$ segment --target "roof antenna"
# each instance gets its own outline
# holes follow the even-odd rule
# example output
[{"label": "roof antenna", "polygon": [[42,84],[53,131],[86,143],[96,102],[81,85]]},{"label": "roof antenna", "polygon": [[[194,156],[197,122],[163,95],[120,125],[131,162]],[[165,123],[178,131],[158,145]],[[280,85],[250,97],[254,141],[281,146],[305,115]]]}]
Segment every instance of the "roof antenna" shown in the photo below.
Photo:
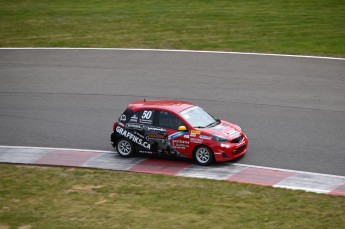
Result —
[{"label": "roof antenna", "polygon": [[146,99],[144,97],[144,102],[146,102]]}]

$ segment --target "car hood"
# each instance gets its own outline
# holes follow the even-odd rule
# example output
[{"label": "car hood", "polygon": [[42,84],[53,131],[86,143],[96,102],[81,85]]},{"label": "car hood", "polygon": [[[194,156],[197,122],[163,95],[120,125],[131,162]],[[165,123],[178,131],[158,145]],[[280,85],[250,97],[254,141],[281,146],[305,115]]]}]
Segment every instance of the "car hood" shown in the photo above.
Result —
[{"label": "car hood", "polygon": [[236,125],[222,120],[219,124],[213,127],[203,129],[199,129],[203,132],[202,133],[209,135],[216,135],[221,136],[228,139],[233,139],[239,137],[241,134],[241,128]]}]

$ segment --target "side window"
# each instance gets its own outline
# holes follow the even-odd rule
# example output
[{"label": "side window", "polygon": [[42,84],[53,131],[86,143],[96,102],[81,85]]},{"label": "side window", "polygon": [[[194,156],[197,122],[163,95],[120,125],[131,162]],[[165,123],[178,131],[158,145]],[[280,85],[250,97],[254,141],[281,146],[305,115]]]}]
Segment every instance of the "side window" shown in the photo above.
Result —
[{"label": "side window", "polygon": [[131,109],[127,108],[124,112],[119,118],[118,121],[123,122],[128,122],[130,118],[133,114],[133,111]]},{"label": "side window", "polygon": [[139,116],[138,115],[139,112],[137,112],[133,114],[132,115],[129,120],[130,123],[138,123]]},{"label": "side window", "polygon": [[131,117],[129,122],[134,123],[138,123],[142,124],[153,125],[154,115],[154,110],[144,110],[142,111],[141,111],[134,113]]},{"label": "side window", "polygon": [[184,123],[178,118],[174,115],[168,112],[162,111],[160,111],[159,114],[159,125],[160,127],[172,129],[177,130],[179,126],[184,125]]}]

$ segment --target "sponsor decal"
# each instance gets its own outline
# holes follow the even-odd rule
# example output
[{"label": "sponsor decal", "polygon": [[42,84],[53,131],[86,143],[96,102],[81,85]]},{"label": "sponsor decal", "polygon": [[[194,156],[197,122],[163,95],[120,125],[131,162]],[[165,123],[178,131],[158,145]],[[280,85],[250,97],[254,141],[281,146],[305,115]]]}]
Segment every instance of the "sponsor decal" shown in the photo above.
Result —
[{"label": "sponsor decal", "polygon": [[150,144],[137,136],[126,130],[119,126],[116,127],[116,132],[127,138],[137,144],[147,149],[150,149]]},{"label": "sponsor decal", "polygon": [[213,138],[210,136],[200,135],[199,138],[202,139],[209,140]]},{"label": "sponsor decal", "polygon": [[193,111],[197,109],[199,109],[199,107],[195,106],[190,108],[189,108],[181,112],[182,117],[183,116],[191,111]]},{"label": "sponsor decal", "polygon": [[228,144],[223,144],[222,142],[221,147],[226,148],[230,148],[230,145]]},{"label": "sponsor decal", "polygon": [[130,119],[130,122],[138,122],[138,117],[135,113]]},{"label": "sponsor decal", "polygon": [[147,124],[151,125],[152,124],[152,120],[141,119],[140,118],[139,123]]},{"label": "sponsor decal", "polygon": [[182,144],[178,144],[174,145],[175,149],[178,150],[185,150],[186,148],[186,146]]},{"label": "sponsor decal", "polygon": [[153,112],[151,111],[144,111],[142,115],[141,119],[146,119],[147,120],[151,118]]},{"label": "sponsor decal", "polygon": [[190,142],[199,144],[203,142],[203,140],[202,139],[190,138]]},{"label": "sponsor decal", "polygon": [[189,135],[185,135],[182,137],[189,139],[191,137]]},{"label": "sponsor decal", "polygon": [[179,132],[177,132],[168,136],[168,140],[171,140],[181,136],[185,134],[185,132],[181,131]]},{"label": "sponsor decal", "polygon": [[184,150],[189,146],[189,141],[183,140],[173,140],[172,142],[173,146],[177,149]]},{"label": "sponsor decal", "polygon": [[158,131],[165,132],[166,130],[166,129],[159,127],[148,127],[147,129],[150,131]]},{"label": "sponsor decal", "polygon": [[125,126],[123,123],[119,122],[118,124],[123,127]]},{"label": "sponsor decal", "polygon": [[239,134],[239,132],[234,129],[232,129],[228,131],[222,131],[223,134],[231,136],[237,134]]},{"label": "sponsor decal", "polygon": [[195,130],[191,130],[191,134],[200,135],[201,133],[201,131]]},{"label": "sponsor decal", "polygon": [[119,120],[122,121],[126,121],[127,117],[126,119],[126,115],[123,114],[123,116],[122,114]]},{"label": "sponsor decal", "polygon": [[153,152],[149,151],[141,151],[143,150],[139,151],[139,153],[148,154],[153,154]]},{"label": "sponsor decal", "polygon": [[165,136],[164,135],[152,134],[148,134],[147,137],[150,138],[161,139],[165,139]]},{"label": "sponsor decal", "polygon": [[128,123],[126,124],[126,128],[136,130],[143,130],[143,125],[142,124]]},{"label": "sponsor decal", "polygon": [[193,135],[191,132],[190,137],[196,137],[196,134],[193,133]]},{"label": "sponsor decal", "polygon": [[177,139],[179,140],[174,140],[172,141],[174,145],[176,143],[184,144],[188,145],[189,143],[189,141],[185,140],[181,140]]},{"label": "sponsor decal", "polygon": [[139,121],[141,123],[148,124],[152,124],[153,120],[152,122],[151,116],[152,118],[153,116],[152,117],[153,111],[149,111],[145,110],[144,112],[143,110],[143,113]]}]

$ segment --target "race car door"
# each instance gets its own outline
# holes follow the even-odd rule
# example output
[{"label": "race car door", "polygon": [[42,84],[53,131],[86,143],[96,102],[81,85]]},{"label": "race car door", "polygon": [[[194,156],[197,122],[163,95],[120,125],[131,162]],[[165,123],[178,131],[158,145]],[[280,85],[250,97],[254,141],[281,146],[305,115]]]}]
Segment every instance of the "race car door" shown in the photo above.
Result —
[{"label": "race car door", "polygon": [[167,131],[168,139],[173,152],[170,153],[177,154],[176,156],[182,156],[184,157],[189,153],[190,149],[190,143],[189,138],[188,131],[178,131],[178,127],[180,126],[184,126],[185,124],[177,117],[175,115],[165,111],[159,111],[158,118],[158,122],[159,126],[166,129]]},{"label": "race car door", "polygon": [[152,126],[154,122],[155,111],[153,110],[142,110],[135,113],[130,117],[129,122],[126,126],[128,130],[136,136],[136,138],[132,137],[133,144],[134,143],[136,143],[139,148],[138,151],[142,153],[149,153],[150,151],[150,145],[147,141],[147,139],[144,132],[145,127]]}]

